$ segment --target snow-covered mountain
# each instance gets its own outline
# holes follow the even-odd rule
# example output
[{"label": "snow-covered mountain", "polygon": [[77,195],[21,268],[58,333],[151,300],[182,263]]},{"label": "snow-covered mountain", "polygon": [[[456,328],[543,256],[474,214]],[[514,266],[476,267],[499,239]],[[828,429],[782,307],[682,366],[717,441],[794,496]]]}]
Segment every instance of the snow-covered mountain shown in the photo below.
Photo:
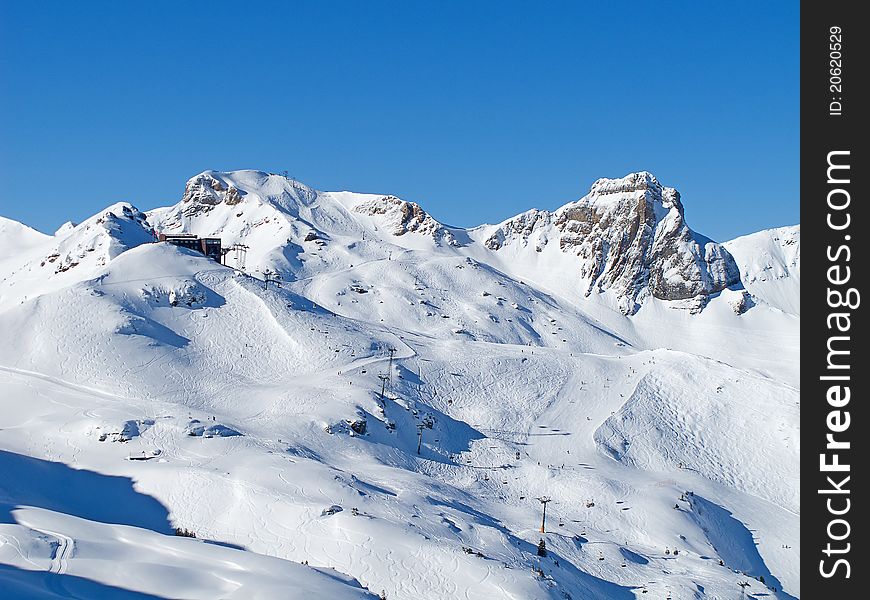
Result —
[{"label": "snow-covered mountain", "polygon": [[[2,279],[0,283],[0,308],[4,304],[13,304],[96,276],[115,258],[124,252],[139,245],[156,241],[146,221],[145,215],[127,203],[117,203],[74,227],[71,222],[60,228],[54,236],[46,236],[33,231],[20,231],[23,226],[19,226],[19,237],[8,237],[0,230],[5,248]],[[25,234],[26,240],[22,243],[20,234]]]},{"label": "snow-covered mountain", "polygon": [[746,289],[754,296],[770,305],[792,314],[800,316],[800,225],[771,229],[734,239],[724,244],[727,249],[739,262],[741,280]]},{"label": "snow-covered mountain", "polygon": [[[782,228],[718,244],[689,229],[680,195],[647,172],[595,182],[586,196],[552,212],[533,210],[498,224],[464,229],[441,224],[419,204],[388,195],[322,192],[281,176],[257,171],[205,172],[188,181],[177,204],[145,212],[121,203],[48,237],[7,219],[0,220],[0,330],[11,343],[0,348],[0,583],[16,597],[216,597],[415,598],[723,598],[746,592],[799,596],[798,416],[799,228]],[[155,241],[157,232],[218,236],[230,250],[223,266],[197,253]],[[545,533],[539,533],[542,496],[551,497]],[[170,535],[175,528],[196,532],[197,540]],[[265,272],[280,274],[282,285],[264,282]],[[543,538],[548,556],[537,555]]]},{"label": "snow-covered mountain", "polygon": [[685,223],[679,194],[675,189],[662,187],[651,173],[636,173],[618,180],[597,180],[586,196],[551,213],[534,209],[494,227],[480,227],[471,234],[444,226],[416,204],[391,196],[319,193],[297,182],[269,174],[248,171],[231,173],[204,172],[188,181],[180,204],[150,212],[151,221],[161,230],[219,234],[231,240],[249,242],[262,256],[264,247],[281,248],[292,242],[297,250],[300,238],[328,239],[330,235],[358,236],[366,232],[404,248],[418,249],[423,243],[460,248],[478,242],[493,252],[513,250],[512,259],[532,249],[539,254],[552,243],[558,252],[576,257],[576,279],[585,296],[597,291],[613,290],[625,314],[634,314],[639,307],[638,301],[648,295],[665,300],[698,299],[701,308],[710,295],[739,282],[739,273],[733,259],[723,247],[691,231]]},{"label": "snow-covered mountain", "polygon": [[700,310],[709,296],[739,282],[739,276],[733,259],[721,246],[692,232],[686,225],[679,192],[662,186],[651,173],[641,172],[619,179],[603,179],[596,181],[586,196],[551,213],[534,210],[507,221],[491,232],[484,243],[487,248],[498,251],[507,246],[534,247],[535,252],[542,252],[551,242],[558,245],[559,251],[580,257],[579,279],[583,281],[586,296],[595,290],[614,290],[621,309],[627,314],[634,314],[643,298],[648,295],[664,300],[681,300],[696,299]]}]

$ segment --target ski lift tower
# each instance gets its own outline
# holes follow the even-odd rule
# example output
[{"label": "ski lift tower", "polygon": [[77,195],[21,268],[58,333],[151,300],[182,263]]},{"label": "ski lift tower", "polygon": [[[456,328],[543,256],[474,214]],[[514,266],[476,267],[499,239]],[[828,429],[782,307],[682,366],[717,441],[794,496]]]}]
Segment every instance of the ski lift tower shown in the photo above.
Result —
[{"label": "ski lift tower", "polygon": [[546,496],[537,498],[542,505],[543,509],[542,522],[540,530],[541,533],[545,533],[545,529],[546,509],[548,503],[552,501],[552,499]]},{"label": "ski lift tower", "polygon": [[236,243],[228,249],[234,252],[235,266],[237,270],[244,272],[246,256],[246,253],[249,248],[249,246],[242,244]]}]

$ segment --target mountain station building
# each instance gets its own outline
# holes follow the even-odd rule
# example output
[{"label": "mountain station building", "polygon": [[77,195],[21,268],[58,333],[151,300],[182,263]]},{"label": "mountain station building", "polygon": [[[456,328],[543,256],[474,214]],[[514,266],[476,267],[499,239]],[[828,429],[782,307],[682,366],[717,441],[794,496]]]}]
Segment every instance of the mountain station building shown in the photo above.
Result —
[{"label": "mountain station building", "polygon": [[169,234],[159,233],[157,239],[161,242],[166,242],[174,245],[192,250],[211,258],[221,264],[223,254],[222,250],[221,239],[212,237],[200,238],[193,234]]}]

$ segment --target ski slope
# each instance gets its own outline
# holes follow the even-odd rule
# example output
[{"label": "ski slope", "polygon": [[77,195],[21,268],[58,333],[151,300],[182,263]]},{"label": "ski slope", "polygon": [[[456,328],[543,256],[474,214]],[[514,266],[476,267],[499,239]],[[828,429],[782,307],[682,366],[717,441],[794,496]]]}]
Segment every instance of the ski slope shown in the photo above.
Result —
[{"label": "ski slope", "polygon": [[[799,311],[787,310],[788,286],[799,289],[799,267],[781,272],[776,294],[747,280],[696,301],[662,299],[640,292],[637,311],[626,315],[622,292],[606,287],[589,295],[575,256],[553,243],[542,251],[491,250],[480,242],[493,226],[463,230],[440,224],[418,205],[392,197],[319,191],[279,176],[245,170],[232,173],[207,172],[191,179],[179,204],[145,213],[119,204],[49,237],[4,220],[0,239],[23,250],[0,266],[0,331],[13,342],[0,348],[0,581],[13,597],[204,598],[208,597],[439,598],[736,598],[745,582],[747,597],[799,598],[799,391],[797,387]],[[154,241],[153,229],[221,236],[223,243],[249,245],[242,265],[229,253],[226,267],[190,251]],[[724,243],[743,275],[759,271],[746,260],[746,242]],[[542,496],[550,497],[545,533],[539,532]],[[282,274],[283,285],[265,285],[266,270]],[[776,252],[773,235],[751,242]],[[196,539],[172,535],[176,527],[196,533]],[[543,538],[549,555],[536,555]],[[736,311],[735,300],[753,299]]]}]

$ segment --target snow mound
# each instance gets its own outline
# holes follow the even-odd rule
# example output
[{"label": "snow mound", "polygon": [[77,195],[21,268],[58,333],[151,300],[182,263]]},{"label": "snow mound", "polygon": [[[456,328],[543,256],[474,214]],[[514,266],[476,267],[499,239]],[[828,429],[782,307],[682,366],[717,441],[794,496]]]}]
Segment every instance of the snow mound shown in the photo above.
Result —
[{"label": "snow mound", "polygon": [[243,435],[239,431],[225,425],[217,423],[203,423],[195,418],[188,425],[186,430],[188,435],[192,437],[202,437],[206,438],[219,437],[234,437]]},{"label": "snow mound", "polygon": [[695,357],[685,356],[683,361],[645,376],[623,406],[595,432],[595,441],[614,459],[645,471],[671,472],[677,469],[687,469],[736,489],[741,490],[799,513],[799,480],[796,473],[771,476],[781,464],[797,464],[799,457],[799,393],[790,387],[746,373],[736,373],[730,368]]}]

